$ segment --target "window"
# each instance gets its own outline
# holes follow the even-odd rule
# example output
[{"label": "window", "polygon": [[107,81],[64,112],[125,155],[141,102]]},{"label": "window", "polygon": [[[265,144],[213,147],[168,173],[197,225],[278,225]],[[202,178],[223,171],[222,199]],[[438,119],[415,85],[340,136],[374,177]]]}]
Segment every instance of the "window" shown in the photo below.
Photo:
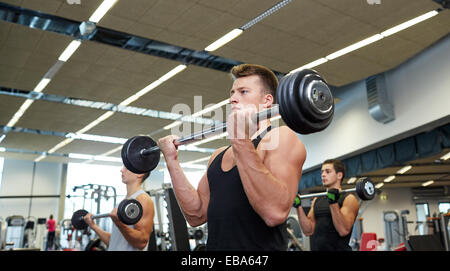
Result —
[{"label": "window", "polygon": [[439,202],[438,205],[439,213],[449,213],[450,211],[450,202]]},{"label": "window", "polygon": [[[98,214],[98,202],[100,202],[99,213],[109,213],[114,207],[114,192],[112,188],[113,186],[116,192],[116,206],[126,197],[126,186],[122,183],[120,170],[121,166],[113,166],[97,165],[78,163],[69,163],[67,173],[66,195],[70,195],[70,197],[66,198],[65,204],[64,217],[70,219],[75,211],[80,209],[84,209],[94,214]],[[103,229],[108,230],[111,226],[110,219],[100,219],[97,223]],[[97,200],[98,197],[98,193],[94,193],[95,189],[101,189],[103,192],[106,191],[107,199],[104,192],[100,198],[100,201]],[[92,189],[89,189],[89,184],[93,184]],[[106,189],[107,185],[111,188]],[[75,187],[79,188],[74,190]]]},{"label": "window", "polygon": [[416,206],[417,221],[420,222],[424,222],[418,224],[418,229],[419,235],[423,235],[428,233],[425,233],[427,217],[429,216],[429,207],[428,203],[417,203]]}]

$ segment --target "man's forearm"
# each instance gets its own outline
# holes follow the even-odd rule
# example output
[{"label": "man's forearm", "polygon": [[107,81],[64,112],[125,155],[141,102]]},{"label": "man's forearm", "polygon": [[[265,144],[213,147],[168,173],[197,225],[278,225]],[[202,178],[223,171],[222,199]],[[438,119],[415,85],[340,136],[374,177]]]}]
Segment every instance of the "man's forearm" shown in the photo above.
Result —
[{"label": "man's forearm", "polygon": [[313,234],[314,232],[313,224],[312,223],[310,219],[305,213],[303,209],[303,207],[299,206],[297,209],[297,214],[300,226],[303,232],[306,236],[309,236]]},{"label": "man's forearm", "polygon": [[109,246],[109,243],[111,235],[110,233],[105,231],[101,229],[98,225],[95,224],[91,226],[91,229],[98,235],[102,242]]},{"label": "man's forearm", "polygon": [[128,242],[130,245],[136,248],[141,249],[145,248],[149,239],[149,236],[145,236],[143,232],[133,229],[121,223],[117,226],[118,228],[124,237]]},{"label": "man's forearm", "polygon": [[189,223],[195,223],[197,219],[201,216],[202,203],[197,191],[190,183],[186,177],[177,159],[166,161],[167,166],[172,182],[174,189],[175,194],[178,202]]}]

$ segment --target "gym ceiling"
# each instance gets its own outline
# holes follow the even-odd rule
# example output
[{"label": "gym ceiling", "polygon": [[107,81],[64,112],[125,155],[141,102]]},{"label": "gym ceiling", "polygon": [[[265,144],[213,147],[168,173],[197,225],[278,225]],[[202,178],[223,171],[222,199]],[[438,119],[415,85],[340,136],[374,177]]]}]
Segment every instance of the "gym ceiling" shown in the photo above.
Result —
[{"label": "gym ceiling", "polygon": [[[156,139],[171,133],[163,128],[175,121],[171,119],[94,108],[97,101],[102,105],[119,105],[181,64],[187,64],[187,68],[126,105],[134,108],[134,112],[150,111],[160,113],[171,112],[175,104],[186,104],[194,114],[209,104],[214,104],[228,99],[231,83],[227,63],[254,63],[264,65],[282,75],[362,40],[431,11],[443,8],[439,1],[425,0],[338,0],[292,0],[266,17],[259,17],[281,1],[274,0],[119,0],[97,24],[97,28],[116,33],[98,38],[85,36],[78,48],[66,62],[57,61],[61,54],[75,38],[73,26],[87,21],[103,0],[2,0],[0,11],[0,123],[4,135],[0,144],[0,157],[48,162],[80,162],[115,165],[120,165],[120,144],[73,138],[68,135],[94,135],[125,139],[138,135],[150,135]],[[450,33],[450,12],[445,8],[432,18],[352,52],[314,67],[333,87],[342,86],[394,68]],[[180,162],[200,161],[189,165],[205,166],[211,150],[229,144],[226,139],[219,139],[197,146],[202,151],[180,151]],[[204,51],[205,47],[232,30],[245,26],[245,31],[239,36],[213,52]],[[434,172],[444,172],[449,180],[450,165],[438,168],[424,168],[419,182],[404,182],[402,186],[416,186],[428,178],[435,178]],[[154,45],[152,50],[138,51],[129,46],[116,45],[125,37]],[[45,76],[51,74],[51,80],[39,93],[33,92]],[[66,29],[50,30],[52,22],[69,22]],[[29,101],[23,114],[13,123],[12,119],[26,101]],[[390,175],[399,168],[386,168],[380,173]],[[204,61],[185,57],[186,52],[192,56],[207,57]],[[85,160],[95,156],[108,157],[112,160]],[[202,96],[201,103],[195,104],[194,96]],[[431,163],[447,152],[430,158]],[[256,18],[262,19],[254,24],[249,24]],[[201,124],[195,124],[196,131],[200,130]],[[220,63],[215,65],[211,59],[215,59]],[[212,117],[224,117],[214,113]],[[185,127],[194,128],[192,123]]]}]

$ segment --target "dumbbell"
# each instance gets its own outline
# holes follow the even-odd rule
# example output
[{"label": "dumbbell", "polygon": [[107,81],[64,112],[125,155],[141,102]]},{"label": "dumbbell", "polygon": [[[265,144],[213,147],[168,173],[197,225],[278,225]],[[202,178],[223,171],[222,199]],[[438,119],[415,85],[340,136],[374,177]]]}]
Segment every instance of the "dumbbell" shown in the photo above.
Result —
[{"label": "dumbbell", "polygon": [[[141,219],[143,214],[143,210],[142,206],[138,200],[132,199],[125,199],[119,204],[117,213],[119,220],[123,223],[127,225],[133,225],[137,223]],[[75,229],[79,230],[83,230],[88,228],[87,224],[84,220],[84,216],[86,216],[89,212],[83,209],[79,209],[72,215],[71,222]],[[110,213],[101,214],[93,215],[91,219],[96,219],[101,218],[110,217]]]}]

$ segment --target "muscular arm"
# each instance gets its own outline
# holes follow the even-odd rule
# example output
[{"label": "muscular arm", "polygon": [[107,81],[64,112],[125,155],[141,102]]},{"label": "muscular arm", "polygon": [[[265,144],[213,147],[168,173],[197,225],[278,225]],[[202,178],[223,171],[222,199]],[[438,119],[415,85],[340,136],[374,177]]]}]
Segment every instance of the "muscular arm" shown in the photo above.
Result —
[{"label": "muscular arm", "polygon": [[278,138],[274,142],[279,145],[274,149],[265,151],[264,162],[249,139],[233,139],[232,144],[236,162],[245,192],[254,210],[258,213],[268,226],[272,227],[283,223],[286,219],[292,206],[293,201],[298,188],[298,183],[301,177],[302,167],[306,157],[306,151],[303,145],[294,132],[285,126],[273,129],[270,133],[275,137],[275,132],[279,132]]},{"label": "muscular arm", "polygon": [[[199,183],[197,190],[192,186],[186,177],[180,165],[177,157],[169,158],[171,157],[166,157],[166,161],[168,169],[172,182],[177,200],[183,212],[188,223],[194,227],[204,224],[207,220],[207,209],[209,202],[210,192],[206,173],[204,174]],[[208,166],[214,159],[224,148],[220,148],[214,152],[209,161]]]},{"label": "muscular arm", "polygon": [[112,218],[114,222],[124,237],[128,242],[132,246],[139,249],[144,249],[148,242],[151,233],[153,228],[154,212],[154,205],[150,197],[146,195],[139,195],[136,199],[140,202],[143,207],[143,215],[139,222],[134,225],[134,229],[124,224],[117,219]]},{"label": "muscular arm", "polygon": [[345,199],[341,208],[340,209],[338,203],[332,204],[330,205],[330,209],[334,226],[337,231],[341,237],[349,234],[351,230],[357,215],[359,209],[359,205],[358,201],[354,195],[348,195]]},{"label": "muscular arm", "polygon": [[306,215],[302,207],[297,208],[297,213],[300,226],[303,232],[306,236],[310,236],[314,233],[315,227],[314,205],[316,200],[316,197],[311,204],[311,208],[308,214],[309,215]]}]

